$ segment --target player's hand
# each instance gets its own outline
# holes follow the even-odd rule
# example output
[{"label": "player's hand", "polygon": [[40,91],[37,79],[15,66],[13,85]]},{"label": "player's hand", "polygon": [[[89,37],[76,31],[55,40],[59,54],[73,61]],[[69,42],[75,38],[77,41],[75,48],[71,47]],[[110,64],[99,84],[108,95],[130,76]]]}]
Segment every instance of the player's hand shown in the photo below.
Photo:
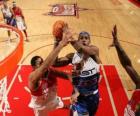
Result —
[{"label": "player's hand", "polygon": [[67,23],[66,22],[63,28],[63,33],[67,32],[67,31],[69,28]]},{"label": "player's hand", "polygon": [[113,39],[116,40],[117,38],[117,27],[118,26],[114,25],[112,32]]},{"label": "player's hand", "polygon": [[73,104],[77,102],[77,97],[78,99],[79,93],[77,92],[73,94],[72,95],[70,99],[71,104]]},{"label": "player's hand", "polygon": [[73,38],[72,39],[73,34],[71,30],[69,29],[68,29],[64,32],[63,33],[63,37],[61,41],[60,40],[60,44],[64,45],[65,46],[70,42],[71,42]]},{"label": "player's hand", "polygon": [[118,26],[114,25],[112,32],[113,41],[111,45],[108,46],[108,48],[113,47],[118,44],[117,29],[117,27]]}]

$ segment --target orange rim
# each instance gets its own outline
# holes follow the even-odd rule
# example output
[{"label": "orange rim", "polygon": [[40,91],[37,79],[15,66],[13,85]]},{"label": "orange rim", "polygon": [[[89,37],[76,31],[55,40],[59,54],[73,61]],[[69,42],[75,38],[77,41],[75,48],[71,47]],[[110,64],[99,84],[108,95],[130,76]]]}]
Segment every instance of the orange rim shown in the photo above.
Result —
[{"label": "orange rim", "polygon": [[5,57],[5,59],[1,61],[0,62],[0,79],[4,78],[7,74],[8,76],[8,73],[12,71],[17,65],[20,60],[21,60],[23,53],[23,35],[21,31],[20,31],[16,28],[8,25],[2,24],[0,24],[0,28],[7,28],[17,33],[18,34],[19,34],[20,41],[12,53],[9,54],[9,56]]}]

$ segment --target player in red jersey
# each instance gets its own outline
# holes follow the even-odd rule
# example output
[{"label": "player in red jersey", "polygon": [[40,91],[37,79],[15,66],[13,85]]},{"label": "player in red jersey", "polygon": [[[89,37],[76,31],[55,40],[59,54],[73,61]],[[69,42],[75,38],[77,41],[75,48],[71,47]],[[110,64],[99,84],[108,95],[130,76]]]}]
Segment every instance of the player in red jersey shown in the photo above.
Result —
[{"label": "player in red jersey", "polygon": [[26,23],[25,22],[25,18],[22,12],[21,8],[16,5],[16,2],[13,2],[13,6],[12,11],[13,9],[14,16],[16,20],[17,28],[22,31],[24,32],[26,39],[27,42],[29,42],[28,36],[26,31],[27,27]]},{"label": "player in red jersey", "polygon": [[134,68],[131,62],[131,61],[127,55],[124,50],[121,46],[119,41],[118,40],[117,33],[117,29],[116,25],[115,25],[112,32],[113,39],[113,43],[108,47],[112,47],[115,46],[115,48],[116,48],[119,59],[122,65],[132,80],[136,85],[136,88],[132,95],[132,96],[127,105],[124,111],[124,116],[140,116],[140,77]]},{"label": "player in red jersey", "polygon": [[46,116],[48,112],[49,111],[55,109],[61,105],[56,95],[57,93],[57,84],[56,79],[57,75],[59,77],[69,78],[70,76],[63,72],[60,72],[49,66],[51,66],[52,65],[61,49],[68,44],[71,37],[71,35],[66,33],[65,34],[62,39],[62,41],[60,41],[58,46],[54,49],[52,51],[45,60],[44,63],[42,58],[38,56],[33,57],[31,60],[31,64],[34,70],[31,73],[29,77],[29,88],[31,91],[31,100],[29,106],[29,107],[33,108],[35,115],[36,116]]}]

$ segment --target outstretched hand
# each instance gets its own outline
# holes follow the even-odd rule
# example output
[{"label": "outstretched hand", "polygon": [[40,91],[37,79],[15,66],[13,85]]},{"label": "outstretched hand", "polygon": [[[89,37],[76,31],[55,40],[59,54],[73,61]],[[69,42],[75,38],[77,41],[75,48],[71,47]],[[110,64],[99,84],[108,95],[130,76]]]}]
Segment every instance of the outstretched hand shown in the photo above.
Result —
[{"label": "outstretched hand", "polygon": [[117,32],[117,27],[118,26],[114,25],[112,32],[113,41],[111,45],[109,45],[109,49],[111,47],[113,47],[118,43]]},{"label": "outstretched hand", "polygon": [[68,43],[72,41],[72,37],[73,35],[70,29],[68,29],[63,32],[63,37],[61,41],[60,40],[60,44],[63,44],[61,45],[66,46]]},{"label": "outstretched hand", "polygon": [[115,39],[116,41],[117,37],[117,27],[118,26],[114,25],[112,33],[113,39]]}]

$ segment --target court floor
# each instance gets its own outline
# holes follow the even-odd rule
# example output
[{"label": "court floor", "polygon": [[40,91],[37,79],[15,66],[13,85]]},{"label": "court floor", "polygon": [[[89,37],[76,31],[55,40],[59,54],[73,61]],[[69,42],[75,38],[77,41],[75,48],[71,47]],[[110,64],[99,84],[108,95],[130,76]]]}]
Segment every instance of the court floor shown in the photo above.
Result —
[{"label": "court floor", "polygon": [[[54,22],[58,20],[65,20],[77,35],[81,31],[85,31],[89,32],[91,36],[91,40],[92,44],[98,46],[100,51],[100,57],[104,65],[108,65],[112,64],[115,65],[120,76],[123,86],[126,90],[128,97],[131,97],[131,94],[135,86],[122,67],[119,61],[116,53],[115,48],[108,49],[108,45],[112,43],[111,31],[114,25],[116,24],[118,28],[118,36],[121,43],[123,47],[128,54],[131,59],[134,66],[138,73],[140,74],[140,52],[139,54],[140,48],[140,8],[133,4],[128,0],[50,0],[21,0],[16,0],[17,5],[22,8],[25,18],[27,25],[27,30],[30,42],[24,42],[24,51],[23,56],[19,64],[25,65],[29,65],[31,57],[35,55],[39,55],[45,58],[51,51],[53,47],[53,43],[52,26]],[[72,4],[76,5],[77,12],[76,16],[58,16],[46,15],[52,11],[52,5],[57,5],[55,4],[60,4],[65,5]],[[7,40],[6,33],[2,33],[0,30],[1,37],[0,38],[0,52],[2,55],[6,53],[4,51],[11,51],[7,48]],[[61,51],[59,55],[63,56],[68,53],[74,52],[74,49],[69,45]],[[12,0],[11,0],[8,3],[10,7],[12,4]],[[0,12],[0,20],[2,16]],[[0,23],[4,23],[2,19]],[[15,41],[10,45],[14,45]],[[5,44],[5,46],[2,45]]]}]

